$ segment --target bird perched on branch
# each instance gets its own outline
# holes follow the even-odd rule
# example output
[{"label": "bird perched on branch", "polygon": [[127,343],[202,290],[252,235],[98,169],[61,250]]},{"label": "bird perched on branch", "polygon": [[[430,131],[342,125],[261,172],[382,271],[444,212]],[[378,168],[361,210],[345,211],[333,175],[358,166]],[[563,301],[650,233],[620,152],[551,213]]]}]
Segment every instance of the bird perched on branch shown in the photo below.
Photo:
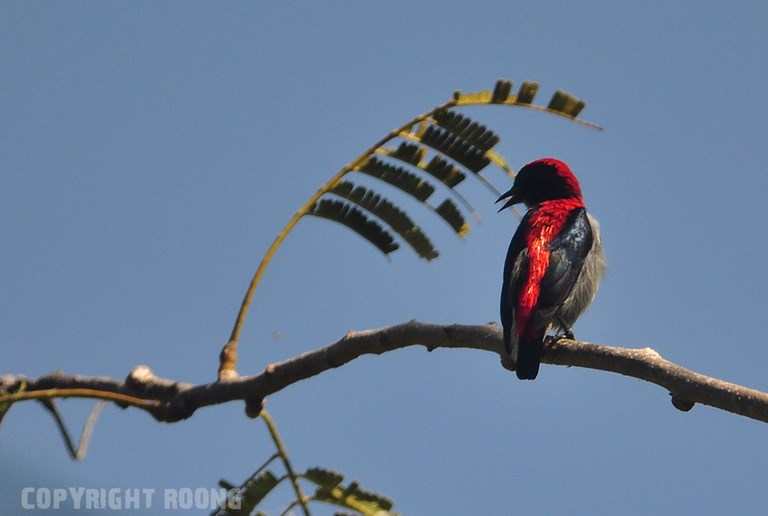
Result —
[{"label": "bird perched on branch", "polygon": [[535,379],[538,373],[545,335],[549,329],[557,329],[572,339],[571,326],[594,299],[605,268],[605,263],[597,220],[587,213],[578,180],[565,162],[552,158],[542,158],[526,165],[517,174],[513,186],[496,201],[508,200],[499,211],[518,203],[524,203],[528,208],[512,239],[506,256],[501,295],[501,315],[506,353],[516,362],[516,373],[519,379]]}]

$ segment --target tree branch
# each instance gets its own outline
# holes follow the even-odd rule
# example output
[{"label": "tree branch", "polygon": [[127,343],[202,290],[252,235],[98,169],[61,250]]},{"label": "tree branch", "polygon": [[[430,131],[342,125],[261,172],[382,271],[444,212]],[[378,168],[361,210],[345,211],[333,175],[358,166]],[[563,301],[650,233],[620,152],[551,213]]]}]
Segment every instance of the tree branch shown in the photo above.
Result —
[{"label": "tree branch", "polygon": [[[264,398],[293,384],[347,363],[363,355],[384,353],[409,346],[422,345],[431,351],[437,348],[469,348],[503,354],[501,330],[495,324],[481,325],[439,325],[413,321],[381,329],[350,332],[335,343],[267,367],[263,373],[230,381],[196,385],[156,377],[147,366],[137,366],[124,381],[101,377],[93,377],[55,373],[32,380],[20,375],[0,376],[0,404],[25,400],[64,397],[81,397],[108,400],[122,407],[133,406],[146,411],[160,421],[173,422],[188,418],[199,408],[237,400],[246,401],[246,415],[253,417],[259,416]],[[573,366],[612,372],[644,380],[662,387],[671,393],[674,406],[685,411],[700,403],[768,423],[768,393],[709,377],[684,368],[663,358],[651,348],[634,349],[600,345],[563,339],[550,339],[544,347],[543,362],[556,365]],[[503,360],[503,366],[513,368]]]}]

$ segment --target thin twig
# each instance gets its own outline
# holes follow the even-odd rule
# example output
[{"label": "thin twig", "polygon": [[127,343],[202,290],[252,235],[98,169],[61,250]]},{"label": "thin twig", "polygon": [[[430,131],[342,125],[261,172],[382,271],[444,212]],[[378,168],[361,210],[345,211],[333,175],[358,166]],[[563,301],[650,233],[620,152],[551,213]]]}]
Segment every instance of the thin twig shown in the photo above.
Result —
[{"label": "thin twig", "polygon": [[280,456],[277,452],[271,456],[258,468],[255,471],[250,477],[251,479],[256,477],[258,475],[272,462]]},{"label": "thin twig", "polygon": [[[285,516],[289,514],[291,510],[300,505],[301,503],[299,500],[295,499],[280,513],[280,516]],[[304,501],[304,502],[308,504],[310,502],[314,500],[314,498],[312,497],[306,497]]]},{"label": "thin twig", "polygon": [[295,473],[286,451],[284,445],[273,420],[266,409],[262,409],[261,414],[262,419],[265,423],[279,455],[284,465],[294,491],[296,498],[300,505],[305,516],[311,516],[308,508],[305,497],[299,484],[297,475]]},{"label": "thin twig", "polygon": [[106,405],[106,401],[99,401],[95,403],[85,423],[77,446],[75,446],[70,434],[62,417],[61,416],[55,403],[55,399],[46,398],[38,400],[52,416],[61,434],[71,458],[77,461],[82,461],[86,456],[93,430],[101,412]]},{"label": "thin twig", "polygon": [[38,390],[29,390],[0,396],[0,403],[9,402],[13,403],[18,401],[50,399],[55,398],[83,398],[98,399],[141,408],[154,408],[161,405],[157,400],[140,398],[116,392],[101,390],[97,388],[81,387],[75,388],[57,388]]}]

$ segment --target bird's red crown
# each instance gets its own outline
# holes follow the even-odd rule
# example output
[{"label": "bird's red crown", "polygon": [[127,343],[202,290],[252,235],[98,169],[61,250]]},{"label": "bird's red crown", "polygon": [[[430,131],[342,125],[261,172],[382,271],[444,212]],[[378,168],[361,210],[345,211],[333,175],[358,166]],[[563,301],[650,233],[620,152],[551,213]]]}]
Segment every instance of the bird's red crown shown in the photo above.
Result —
[{"label": "bird's red crown", "polygon": [[534,161],[526,165],[523,169],[527,169],[530,167],[531,171],[546,174],[550,174],[554,173],[564,184],[569,192],[571,197],[576,197],[581,198],[582,194],[579,182],[575,175],[566,163],[558,159],[550,157],[546,157]]},{"label": "bird's red crown", "polygon": [[512,188],[500,196],[497,202],[507,198],[506,204],[500,209],[508,207],[519,202],[523,202],[529,207],[537,206],[544,202],[551,201],[574,203],[583,205],[582,193],[578,180],[566,163],[554,158],[549,157],[536,160],[524,166],[517,174]]}]

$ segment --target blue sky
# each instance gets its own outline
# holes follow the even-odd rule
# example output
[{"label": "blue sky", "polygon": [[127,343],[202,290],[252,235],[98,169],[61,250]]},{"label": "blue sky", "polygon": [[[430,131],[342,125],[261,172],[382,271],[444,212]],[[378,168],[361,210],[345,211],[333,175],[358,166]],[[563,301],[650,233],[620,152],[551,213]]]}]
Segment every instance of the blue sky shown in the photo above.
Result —
[{"label": "blue sky", "polygon": [[[502,135],[499,149],[516,167],[543,155],[559,156],[579,175],[590,209],[601,221],[610,269],[596,303],[575,327],[577,337],[598,343],[654,347],[666,357],[707,374],[767,390],[762,324],[766,320],[765,161],[767,10],[763,2],[565,2],[383,3],[363,2],[3,2],[0,6],[0,235],[0,340],[5,351],[2,371],[37,375],[56,370],[123,377],[135,364],[148,363],[158,374],[194,382],[209,382],[246,284],[259,258],[294,210],[332,173],[391,128],[446,99],[454,89],[488,89],[497,78],[540,81],[543,102],[559,87],[588,100],[584,116],[607,127],[602,133],[540,114],[495,106],[468,111]],[[393,498],[403,514],[760,514],[764,509],[762,478],[768,464],[764,424],[699,406],[686,415],[673,409],[664,390],[632,379],[583,369],[545,366],[536,382],[519,382],[486,352],[411,349],[362,360],[291,387],[267,400],[297,467],[330,466]],[[488,191],[468,182],[460,187],[483,217],[462,242],[431,214],[397,197],[430,233],[443,255],[430,265],[403,248],[386,261],[356,235],[324,220],[304,220],[281,249],[259,290],[242,340],[241,373],[256,373],[269,363],[331,342],[348,330],[377,327],[414,318],[441,323],[496,321],[502,264],[515,219],[496,214]],[[71,463],[47,414],[34,404],[14,406],[0,430],[0,461],[9,472],[0,490],[0,513],[17,512],[20,486],[155,487],[214,486],[220,477],[240,481],[272,452],[263,424],[244,417],[241,403],[202,410],[187,422],[165,426],[134,410],[105,409],[85,463]],[[70,400],[61,404],[71,427],[78,429],[91,404]],[[281,490],[264,507],[272,515],[290,498]],[[485,174],[501,189],[508,184],[497,170]]]}]

